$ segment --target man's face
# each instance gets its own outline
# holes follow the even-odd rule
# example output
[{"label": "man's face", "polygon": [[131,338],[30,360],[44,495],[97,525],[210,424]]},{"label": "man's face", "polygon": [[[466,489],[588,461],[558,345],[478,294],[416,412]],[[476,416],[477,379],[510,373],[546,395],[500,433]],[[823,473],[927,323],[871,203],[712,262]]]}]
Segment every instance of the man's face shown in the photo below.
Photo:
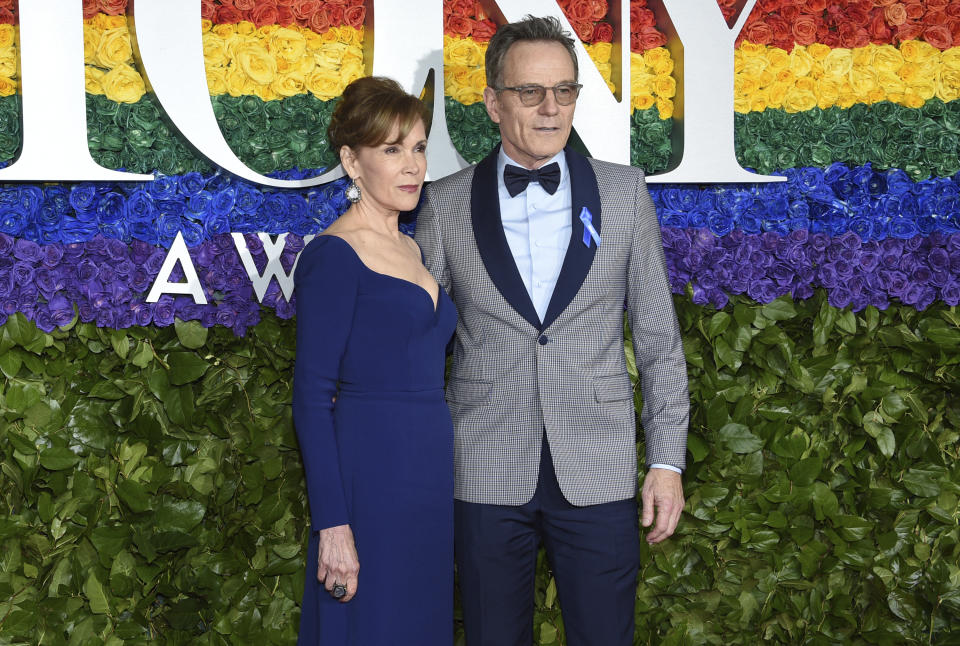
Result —
[{"label": "man's face", "polygon": [[[535,106],[524,106],[516,92],[506,90],[498,92],[487,86],[484,92],[484,101],[490,118],[499,125],[504,152],[512,159],[528,168],[538,168],[564,148],[570,133],[576,103],[564,106],[557,104],[553,92],[548,89],[543,102]],[[549,88],[561,83],[576,83],[574,68],[570,55],[560,43],[548,41],[520,41],[510,47],[505,55],[502,84],[505,88],[536,84]]]}]

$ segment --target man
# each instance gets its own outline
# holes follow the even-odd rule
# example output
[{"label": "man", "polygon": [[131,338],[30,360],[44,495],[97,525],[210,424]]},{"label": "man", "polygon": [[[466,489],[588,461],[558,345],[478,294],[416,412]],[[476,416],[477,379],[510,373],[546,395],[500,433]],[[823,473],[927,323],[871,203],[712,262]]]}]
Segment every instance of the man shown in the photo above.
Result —
[{"label": "man", "polygon": [[626,300],[644,398],[642,417],[647,443],[647,471],[642,494],[644,527],[657,520],[646,540],[659,543],[673,533],[684,503],[679,471],[684,467],[688,405],[685,363],[655,212],[640,170],[585,158],[566,147],[579,89],[573,41],[554,18],[528,18],[499,28],[487,48],[485,101],[489,117],[500,126],[502,145],[479,164],[431,184],[419,217],[416,237],[428,268],[454,299],[460,315],[447,393],[455,428],[455,544],[468,646],[531,645],[535,566],[539,541],[543,541],[555,575],[569,645],[632,645],[639,552],[635,413],[623,347],[623,307]]}]

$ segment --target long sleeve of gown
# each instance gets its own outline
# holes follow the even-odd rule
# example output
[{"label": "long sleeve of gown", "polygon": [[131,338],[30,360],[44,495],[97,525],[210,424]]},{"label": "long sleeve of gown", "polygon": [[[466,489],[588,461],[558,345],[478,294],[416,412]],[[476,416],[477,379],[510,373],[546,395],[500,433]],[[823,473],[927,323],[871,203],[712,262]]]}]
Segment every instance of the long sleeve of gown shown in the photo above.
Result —
[{"label": "long sleeve of gown", "polygon": [[342,480],[336,430],[334,424],[333,410],[342,359],[351,332],[358,287],[357,261],[344,241],[334,241],[322,235],[314,240],[302,251],[295,274],[296,312],[296,358],[294,374],[293,415],[306,476],[312,529],[317,530],[350,523]]}]

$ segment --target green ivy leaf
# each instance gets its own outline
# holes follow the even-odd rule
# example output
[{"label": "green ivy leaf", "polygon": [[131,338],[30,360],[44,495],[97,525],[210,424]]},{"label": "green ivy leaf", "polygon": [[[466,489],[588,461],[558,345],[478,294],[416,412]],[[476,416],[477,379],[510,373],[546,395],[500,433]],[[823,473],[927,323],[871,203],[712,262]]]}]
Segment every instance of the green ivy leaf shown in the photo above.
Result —
[{"label": "green ivy leaf", "polygon": [[203,348],[207,341],[209,330],[198,321],[193,320],[189,321],[183,321],[175,317],[174,324],[177,337],[183,347],[193,350]]},{"label": "green ivy leaf", "polygon": [[150,510],[152,508],[151,501],[146,491],[140,484],[129,479],[124,479],[116,488],[117,493],[121,500],[133,511],[138,513]]},{"label": "green ivy leaf", "polygon": [[49,470],[54,471],[64,470],[73,468],[79,462],[80,458],[70,450],[64,447],[53,447],[41,451],[39,457],[40,465]]},{"label": "green ivy leaf", "polygon": [[167,355],[166,361],[170,367],[169,376],[170,383],[176,386],[187,384],[200,378],[207,370],[211,366],[208,362],[193,352],[172,352]]},{"label": "green ivy leaf", "polygon": [[83,592],[89,603],[90,609],[94,614],[110,614],[110,604],[105,590],[102,584],[98,579],[93,571],[90,571],[84,584]]},{"label": "green ivy leaf", "polygon": [[742,454],[755,452],[762,448],[763,442],[760,438],[755,435],[744,425],[736,423],[728,423],[719,430],[720,437],[731,451]]}]

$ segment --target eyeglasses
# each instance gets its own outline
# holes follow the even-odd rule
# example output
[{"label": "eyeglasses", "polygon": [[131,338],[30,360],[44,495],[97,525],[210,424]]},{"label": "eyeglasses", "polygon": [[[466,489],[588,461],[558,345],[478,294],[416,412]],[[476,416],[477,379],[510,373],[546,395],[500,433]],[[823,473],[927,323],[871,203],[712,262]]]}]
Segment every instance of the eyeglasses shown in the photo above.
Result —
[{"label": "eyeglasses", "polygon": [[532,107],[541,104],[544,100],[548,89],[552,91],[557,104],[563,106],[570,105],[577,100],[582,84],[574,83],[561,83],[550,88],[534,84],[520,86],[493,88],[498,92],[506,90],[516,92],[523,106]]}]

